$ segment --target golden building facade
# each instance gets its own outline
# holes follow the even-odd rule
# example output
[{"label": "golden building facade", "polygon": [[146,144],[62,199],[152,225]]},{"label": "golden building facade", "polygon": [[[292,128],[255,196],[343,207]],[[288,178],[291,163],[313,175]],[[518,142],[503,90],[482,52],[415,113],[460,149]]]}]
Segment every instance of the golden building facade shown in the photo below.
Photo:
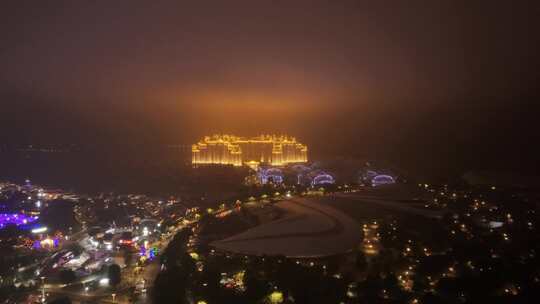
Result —
[{"label": "golden building facade", "polygon": [[270,135],[263,135],[249,138],[230,135],[214,135],[204,137],[201,141],[192,146],[192,164],[219,164],[241,166],[245,164],[262,163],[267,163],[276,166],[280,166],[292,163],[302,163],[307,162],[307,146],[297,142],[294,137]]}]

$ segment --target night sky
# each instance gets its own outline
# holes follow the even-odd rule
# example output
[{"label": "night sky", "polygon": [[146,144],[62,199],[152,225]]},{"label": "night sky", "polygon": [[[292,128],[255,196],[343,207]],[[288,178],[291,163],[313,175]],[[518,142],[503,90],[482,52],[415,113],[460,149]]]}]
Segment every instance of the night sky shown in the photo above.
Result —
[{"label": "night sky", "polygon": [[435,168],[449,167],[532,171],[538,167],[539,150],[534,143],[538,141],[539,45],[540,12],[531,1],[344,1],[252,1],[3,1],[0,5],[0,97],[1,105],[0,138],[2,143],[71,143],[104,144],[112,142],[135,142],[148,144],[189,143],[206,134],[232,132],[242,136],[264,133],[288,133],[309,144],[312,151],[325,155],[380,157],[399,163]]}]

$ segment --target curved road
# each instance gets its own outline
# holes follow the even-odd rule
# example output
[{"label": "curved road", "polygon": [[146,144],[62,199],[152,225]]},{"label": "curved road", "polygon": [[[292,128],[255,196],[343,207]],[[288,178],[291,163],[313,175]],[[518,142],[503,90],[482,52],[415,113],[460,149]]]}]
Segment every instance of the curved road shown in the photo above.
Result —
[{"label": "curved road", "polygon": [[320,203],[314,200],[300,198],[280,202],[275,206],[285,210],[287,215],[284,219],[273,221],[253,228],[229,238],[211,243],[211,245],[219,249],[243,254],[268,255],[284,255],[290,257],[322,257],[341,253],[352,249],[362,241],[362,226],[344,213],[328,205]]}]

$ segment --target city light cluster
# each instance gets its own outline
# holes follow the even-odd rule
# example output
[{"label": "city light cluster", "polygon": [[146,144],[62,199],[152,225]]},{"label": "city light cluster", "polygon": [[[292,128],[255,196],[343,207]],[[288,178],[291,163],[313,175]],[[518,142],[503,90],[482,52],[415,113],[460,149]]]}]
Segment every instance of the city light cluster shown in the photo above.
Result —
[{"label": "city light cluster", "polygon": [[11,214],[1,213],[0,216],[0,229],[5,227],[6,226],[11,224],[16,226],[25,225],[33,222],[37,220],[39,218],[36,216],[30,216],[23,214]]}]

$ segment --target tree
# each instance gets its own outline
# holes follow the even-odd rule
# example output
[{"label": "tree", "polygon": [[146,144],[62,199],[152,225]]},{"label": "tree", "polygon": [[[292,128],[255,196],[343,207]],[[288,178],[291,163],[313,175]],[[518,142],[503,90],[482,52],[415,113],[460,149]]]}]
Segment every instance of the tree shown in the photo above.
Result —
[{"label": "tree", "polygon": [[2,249],[7,248],[5,249],[10,248],[15,245],[16,245],[17,241],[17,237],[21,234],[20,229],[14,224],[6,224],[6,226],[2,229],[0,229],[0,240],[3,240],[0,244],[2,247]]},{"label": "tree", "polygon": [[124,248],[123,250],[124,264],[128,267],[130,266],[132,261],[133,255],[132,250],[129,248]]},{"label": "tree", "polygon": [[168,268],[173,267],[176,262],[180,257],[180,254],[185,253],[187,243],[191,235],[191,231],[187,228],[184,228],[175,235],[173,239],[169,244],[160,257],[160,262]]},{"label": "tree", "polygon": [[319,279],[319,287],[311,290],[317,294],[317,290],[319,294],[314,301],[310,303],[343,303],[346,299],[346,294],[348,282],[345,280],[327,276],[323,276],[323,277]]},{"label": "tree", "polygon": [[[290,292],[295,300],[295,303],[301,304],[305,304],[322,303],[323,298],[325,290],[323,290],[323,280],[325,280],[322,272],[317,269],[309,267],[301,267],[296,268],[296,272],[294,276],[297,283],[292,286]],[[328,281],[324,281],[324,283],[329,283]]]},{"label": "tree", "polygon": [[356,254],[356,259],[355,264],[358,271],[365,271],[367,268],[367,264],[365,255],[362,251],[358,251]]},{"label": "tree", "polygon": [[256,303],[261,300],[264,296],[268,294],[270,290],[269,287],[264,279],[260,277],[256,270],[251,269],[247,268],[244,278],[245,284],[246,289],[245,294],[246,299],[251,303]]},{"label": "tree", "polygon": [[187,279],[181,272],[178,266],[173,266],[173,267],[159,273],[154,282],[154,285],[151,291],[151,298],[153,299],[153,303],[164,303],[183,304],[188,303],[186,295]]},{"label": "tree", "polygon": [[116,287],[121,281],[121,270],[120,266],[116,264],[113,264],[109,266],[108,271],[109,284],[114,287]]},{"label": "tree", "polygon": [[221,299],[221,286],[220,282],[221,276],[219,271],[215,268],[211,267],[212,268],[206,268],[199,278],[199,280],[195,280],[195,286],[192,287],[192,290],[195,295],[206,300],[211,303],[220,303]]},{"label": "tree", "polygon": [[60,200],[56,200],[49,203],[48,207],[43,210],[40,215],[40,221],[52,231],[58,230],[65,231],[71,227],[76,230],[79,230],[80,225],[75,218],[75,215],[73,211],[73,205],[70,201]]},{"label": "tree", "polygon": [[188,253],[185,252],[181,253],[178,259],[176,264],[179,265],[183,273],[187,276],[191,276],[195,273],[196,269],[196,264],[192,257],[188,254]]},{"label": "tree", "polygon": [[377,275],[369,275],[364,282],[358,282],[358,288],[359,296],[364,302],[369,303],[375,303],[380,302],[379,295],[383,285],[381,278]]},{"label": "tree", "polygon": [[386,275],[386,276],[382,281],[382,288],[387,291],[387,292],[392,298],[396,299],[400,299],[404,298],[404,293],[402,289],[400,287],[398,283],[398,279],[397,279],[395,274],[391,273]]}]

